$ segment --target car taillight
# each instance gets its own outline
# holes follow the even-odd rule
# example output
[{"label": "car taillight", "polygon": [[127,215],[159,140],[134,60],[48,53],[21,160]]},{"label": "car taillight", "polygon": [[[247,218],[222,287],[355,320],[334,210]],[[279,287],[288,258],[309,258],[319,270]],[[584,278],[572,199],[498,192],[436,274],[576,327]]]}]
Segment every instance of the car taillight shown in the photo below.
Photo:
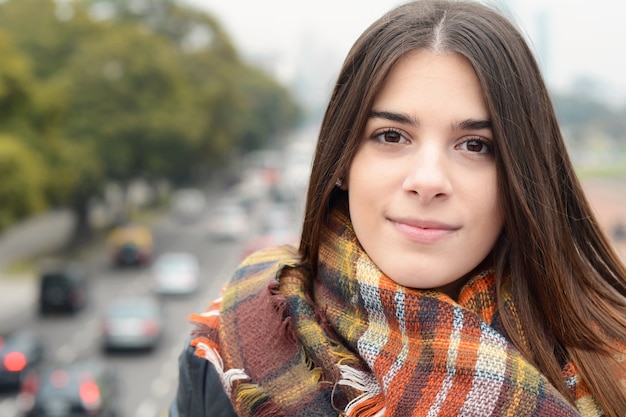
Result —
[{"label": "car taillight", "polygon": [[144,321],[144,334],[149,335],[154,335],[158,333],[159,329],[159,325],[157,321],[152,319],[148,319]]},{"label": "car taillight", "polygon": [[39,376],[35,373],[31,371],[24,379],[21,386],[20,393],[23,394],[28,394],[35,395],[38,389],[40,381]]},{"label": "car taillight", "polygon": [[33,409],[35,396],[39,388],[39,376],[34,373],[29,373],[25,378],[22,383],[19,393],[16,400],[16,405],[18,409],[24,414]]},{"label": "car taillight", "polygon": [[81,382],[79,393],[80,398],[83,405],[87,410],[95,410],[100,408],[101,404],[101,398],[99,388],[97,384],[92,379],[88,379]]},{"label": "car taillight", "polygon": [[3,364],[6,369],[11,372],[20,372],[25,368],[27,364],[27,360],[24,354],[20,352],[11,352],[6,354],[4,359]]}]

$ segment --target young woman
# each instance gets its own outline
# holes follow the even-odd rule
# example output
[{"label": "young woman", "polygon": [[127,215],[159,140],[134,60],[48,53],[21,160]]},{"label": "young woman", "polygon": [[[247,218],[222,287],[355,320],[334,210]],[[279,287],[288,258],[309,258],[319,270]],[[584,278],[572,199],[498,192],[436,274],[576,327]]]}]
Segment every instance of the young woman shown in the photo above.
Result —
[{"label": "young woman", "polygon": [[205,313],[191,316],[197,327],[181,359],[180,390],[171,410],[171,415],[310,416],[626,416],[626,271],[596,221],[569,160],[545,84],[529,49],[517,29],[498,12],[474,2],[418,1],[397,7],[370,26],[355,43],[343,66],[323,120],[311,174],[300,248],[280,247],[255,254],[242,263],[218,300]]}]

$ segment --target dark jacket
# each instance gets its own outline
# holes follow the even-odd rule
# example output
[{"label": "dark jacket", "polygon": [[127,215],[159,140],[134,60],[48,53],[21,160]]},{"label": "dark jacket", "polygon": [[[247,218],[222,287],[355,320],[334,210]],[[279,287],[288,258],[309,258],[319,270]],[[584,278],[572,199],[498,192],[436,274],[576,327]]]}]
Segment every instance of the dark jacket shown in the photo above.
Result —
[{"label": "dark jacket", "polygon": [[218,373],[210,362],[194,354],[195,348],[189,344],[187,339],[186,346],[179,356],[179,380],[177,393],[169,409],[169,417],[237,417],[232,405],[221,384]]}]

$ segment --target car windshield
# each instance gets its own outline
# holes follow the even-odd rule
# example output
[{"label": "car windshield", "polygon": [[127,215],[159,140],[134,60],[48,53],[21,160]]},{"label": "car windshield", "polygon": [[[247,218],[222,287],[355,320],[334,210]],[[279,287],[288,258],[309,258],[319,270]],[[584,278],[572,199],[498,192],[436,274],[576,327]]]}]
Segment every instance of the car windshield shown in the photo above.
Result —
[{"label": "car windshield", "polygon": [[158,314],[158,308],[157,304],[143,300],[123,300],[111,304],[107,310],[107,316],[111,318],[138,317],[152,317]]},{"label": "car windshield", "polygon": [[156,267],[162,269],[173,270],[188,269],[196,267],[196,263],[193,258],[183,255],[169,255],[161,258],[156,262]]},{"label": "car windshield", "polygon": [[73,373],[63,369],[56,369],[58,370],[51,371],[44,379],[38,394],[39,401],[47,401],[64,399],[68,399],[72,400],[78,397],[78,391],[79,391],[77,379]]},{"label": "car windshield", "polygon": [[51,287],[62,287],[68,285],[68,276],[63,274],[58,273],[56,274],[48,274],[44,275],[43,280],[43,284],[44,288]]},{"label": "car windshield", "polygon": [[27,348],[34,343],[34,336],[29,334],[25,332],[16,332],[7,334],[4,335],[0,335],[0,352],[6,348],[7,351],[19,350],[23,350]]}]

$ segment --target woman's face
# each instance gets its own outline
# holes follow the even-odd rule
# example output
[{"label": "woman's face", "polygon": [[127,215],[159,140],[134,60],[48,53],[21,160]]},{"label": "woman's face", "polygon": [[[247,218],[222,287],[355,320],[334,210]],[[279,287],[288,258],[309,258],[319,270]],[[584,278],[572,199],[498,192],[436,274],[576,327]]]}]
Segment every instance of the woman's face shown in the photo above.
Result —
[{"label": "woman's face", "polygon": [[463,56],[453,53],[435,53],[421,49],[402,58],[389,75],[374,103],[358,150],[351,164],[346,184],[349,196],[350,214],[357,237],[372,260],[389,278],[404,286],[425,289],[440,289],[455,298],[465,276],[482,262],[495,244],[503,225],[503,216],[499,207],[495,159],[493,150],[494,142],[489,113],[484,102],[478,80],[469,62]]}]

